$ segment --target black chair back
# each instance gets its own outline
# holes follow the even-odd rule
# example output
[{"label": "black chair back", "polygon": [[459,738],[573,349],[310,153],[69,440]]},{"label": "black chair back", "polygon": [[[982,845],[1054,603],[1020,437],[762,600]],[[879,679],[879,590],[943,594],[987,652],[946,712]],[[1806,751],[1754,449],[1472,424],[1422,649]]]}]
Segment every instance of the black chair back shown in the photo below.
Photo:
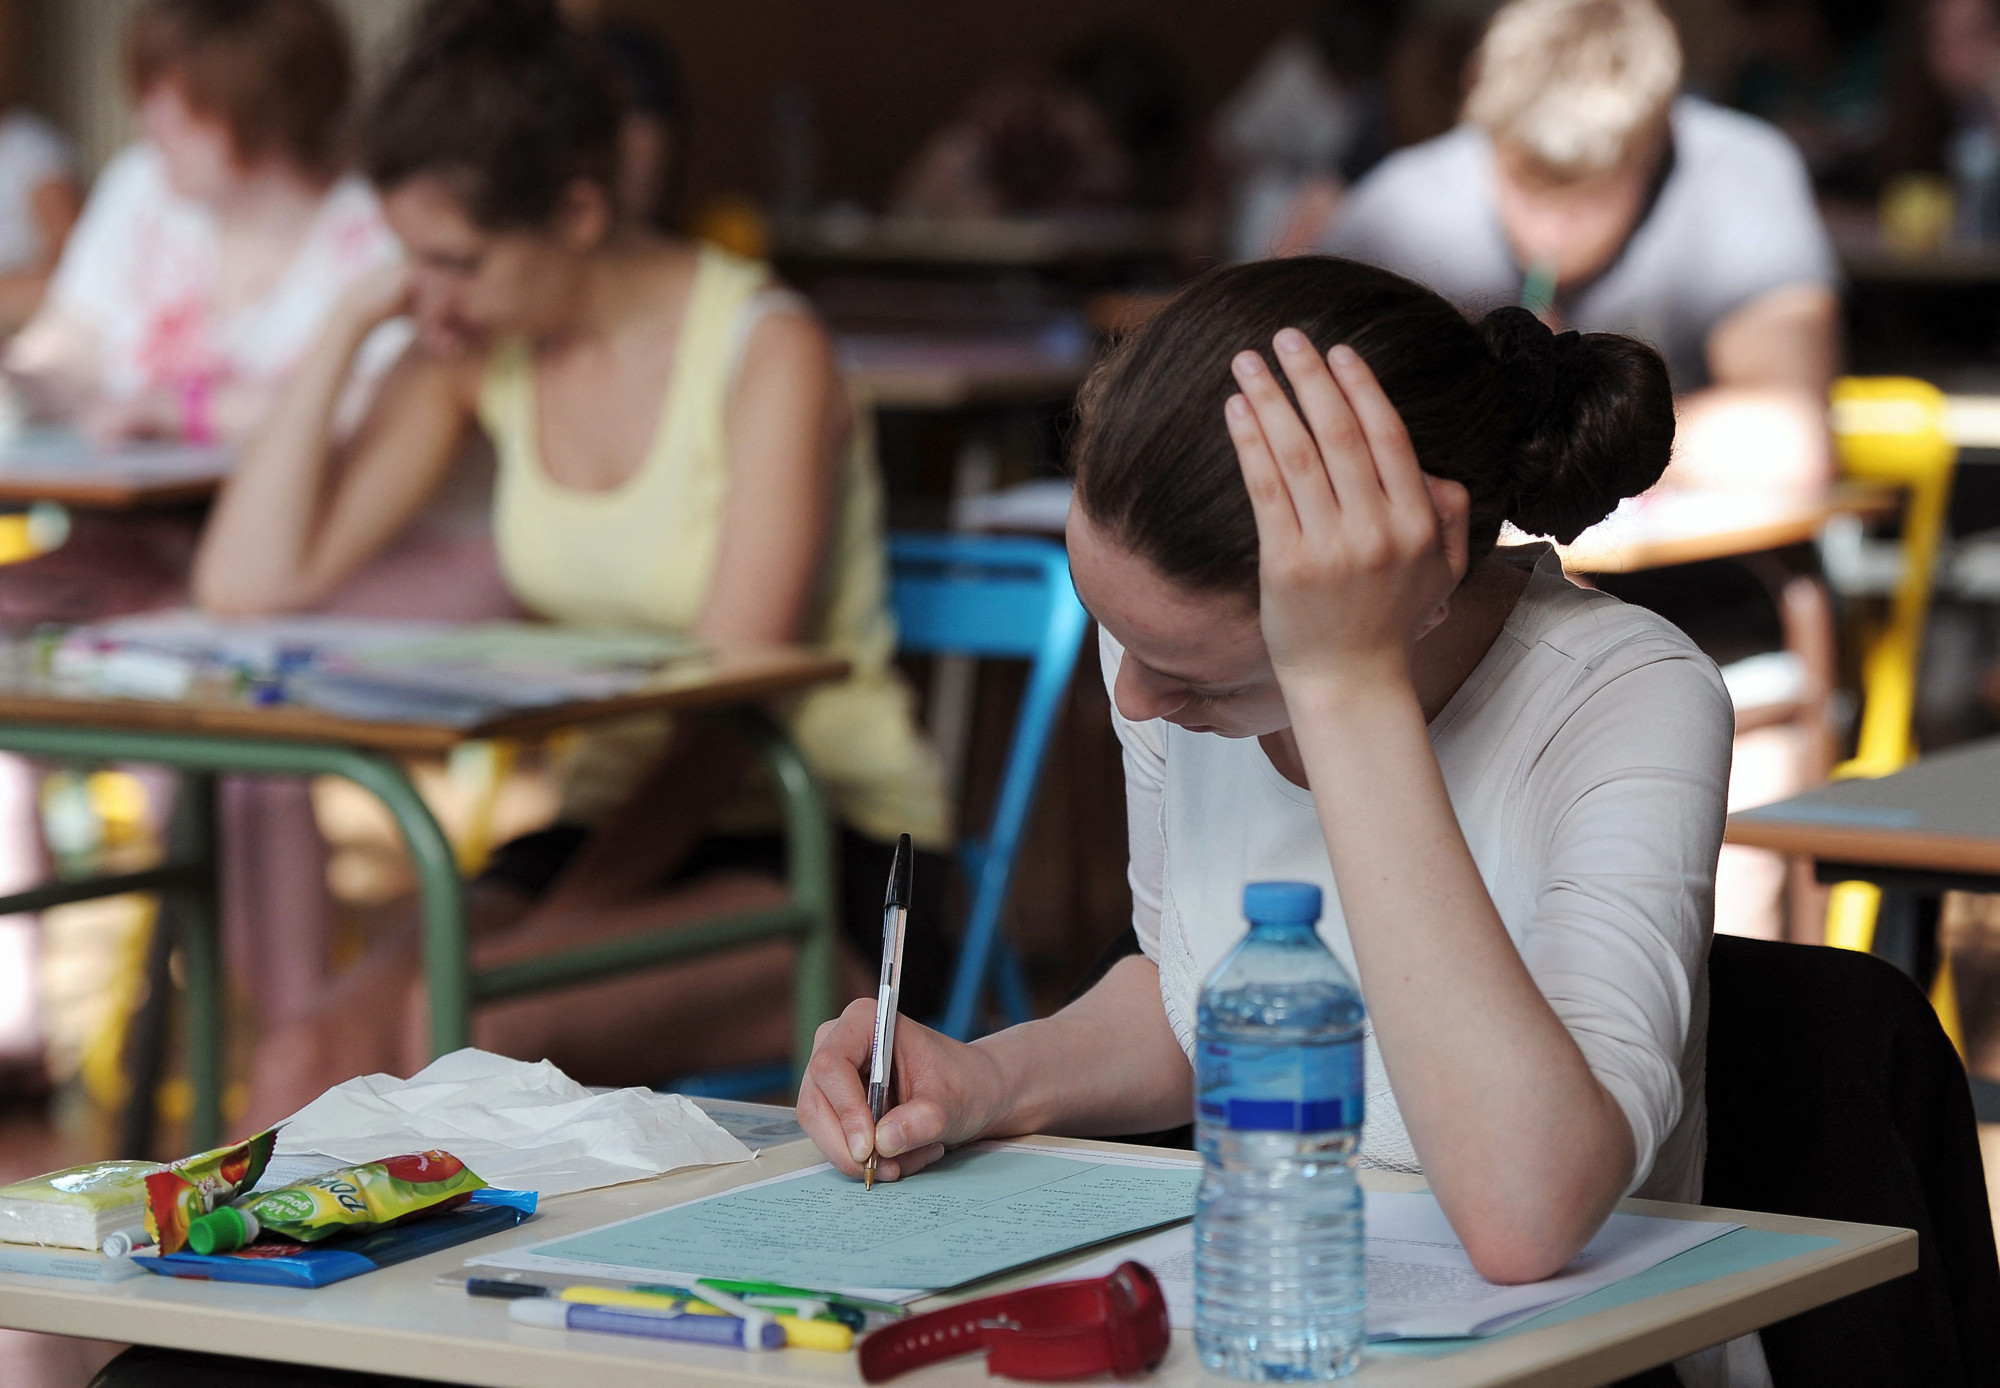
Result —
[{"label": "black chair back", "polygon": [[1877,958],[1844,950],[1716,936],[1711,952],[1707,1070],[1708,1150],[1703,1201],[1713,1206],[1912,1228],[1919,1234],[1918,1271],[1767,1328],[1761,1333],[1775,1388],[1984,1387],[2000,1383],[2000,1273],[1973,1108],[1964,1067],[1923,994],[1904,974]]}]

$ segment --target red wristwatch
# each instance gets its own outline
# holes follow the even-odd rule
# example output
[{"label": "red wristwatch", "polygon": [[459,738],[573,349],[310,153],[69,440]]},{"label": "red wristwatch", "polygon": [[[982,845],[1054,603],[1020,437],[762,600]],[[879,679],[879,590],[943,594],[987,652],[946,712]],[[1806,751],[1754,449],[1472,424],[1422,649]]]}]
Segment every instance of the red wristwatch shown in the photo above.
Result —
[{"label": "red wristwatch", "polygon": [[1110,1372],[1124,1379],[1159,1365],[1170,1343],[1168,1314],[1162,1291],[1150,1270],[1129,1260],[1105,1277],[1039,1286],[970,1301],[893,1324],[869,1335],[860,1345],[859,1360],[863,1381],[877,1384],[919,1367],[984,1348],[989,1373],[1020,1379],[1043,1381],[1074,1379]]}]

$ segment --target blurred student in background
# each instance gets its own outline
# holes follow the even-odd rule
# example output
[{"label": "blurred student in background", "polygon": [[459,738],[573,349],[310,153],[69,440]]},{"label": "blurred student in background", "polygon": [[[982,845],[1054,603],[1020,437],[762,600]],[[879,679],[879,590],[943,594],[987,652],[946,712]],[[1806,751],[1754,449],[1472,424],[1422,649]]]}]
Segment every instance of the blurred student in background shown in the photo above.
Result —
[{"label": "blurred student in background", "polygon": [[1347,196],[1323,249],[1409,274],[1470,310],[1523,302],[1556,326],[1633,334],[1656,345],[1667,359],[1680,400],[1676,458],[1668,482],[1743,491],[1812,490],[1826,484],[1831,464],[1823,414],[1838,355],[1836,265],[1800,156],[1780,132],[1759,120],[1677,93],[1682,53],[1671,22],[1651,0],[1515,0],[1495,15],[1478,52],[1463,124],[1442,137],[1392,155]]},{"label": "blurred student in background", "polygon": [[[561,21],[547,0],[439,0],[424,13],[366,128],[364,158],[411,262],[345,295],[220,500],[195,568],[198,600],[222,612],[264,612],[310,606],[396,534],[436,487],[462,435],[482,429],[499,455],[493,526],[504,572],[523,604],[552,621],[671,630],[716,643],[804,641],[850,660],[854,674],[785,705],[782,716],[840,815],[851,928],[870,953],[893,836],[908,830],[924,850],[944,850],[950,835],[936,767],[892,664],[877,477],[855,438],[826,335],[798,298],[776,287],[766,266],[651,234],[620,217],[613,195],[621,110],[602,49]],[[691,915],[774,900],[781,845],[762,818],[715,830],[737,791],[742,753],[712,726],[651,720],[592,734],[569,764],[561,824],[504,847],[475,895],[482,958],[509,957],[670,925]],[[480,1045],[557,1062],[602,1083],[656,1081],[681,1069],[784,1054],[791,949],[776,945],[482,1010],[476,1028]],[[254,1103],[257,1118],[277,1116],[331,1082],[373,1069],[406,1071],[424,1058],[413,941],[398,941],[344,978],[307,1021],[264,1047]],[[413,312],[420,331],[354,436],[343,444],[328,425],[355,354],[382,321]],[[943,886],[942,857],[919,864],[919,882]]]},{"label": "blurred student in background", "polygon": [[1106,31],[1072,47],[1056,64],[1004,70],[980,84],[951,119],[928,139],[902,175],[890,202],[894,211],[909,215],[966,218],[1066,214],[1114,209],[1161,210],[1176,204],[1186,191],[1186,115],[1181,80],[1170,59],[1149,39],[1121,31]]},{"label": "blurred student in background", "polygon": [[346,286],[395,259],[396,247],[366,182],[342,172],[352,73],[346,34],[326,0],[145,0],[128,31],[126,64],[143,135],[104,169],[53,279],[46,304],[8,350],[6,367],[46,412],[73,419],[98,438],[165,437],[199,442],[240,440],[254,428]]},{"label": "blurred student in background", "polygon": [[1324,235],[1344,191],[1389,153],[1391,134],[1384,78],[1395,36],[1396,17],[1390,0],[1323,0],[1308,31],[1283,35],[1216,115],[1209,140],[1231,183],[1224,253],[1231,260],[1295,254],[1312,249]]},{"label": "blurred student in background", "polygon": [[14,332],[35,313],[79,213],[82,196],[72,154],[65,140],[41,117],[21,107],[0,114],[0,334]]},{"label": "blurred student in background", "polygon": [[[1662,484],[1759,495],[1816,491],[1831,479],[1825,404],[1838,357],[1836,266],[1801,157],[1782,133],[1758,119],[1679,95],[1682,53],[1671,22],[1651,0],[1514,0],[1495,15],[1478,50],[1463,123],[1447,134],[1391,156],[1345,200],[1327,249],[1412,275],[1471,311],[1519,301],[1557,327],[1631,334],[1659,347],[1678,395],[1675,457]],[[1721,661],[1752,653],[1745,636],[1770,620],[1769,596],[1738,568],[1726,565],[1648,575],[1606,587],[1675,619]],[[1738,934],[1777,935],[1785,868],[1775,856],[1729,845],[1717,875],[1716,928]],[[1803,787],[1812,773],[1798,728],[1755,730],[1738,739],[1730,789],[1731,809],[1772,801]]]}]

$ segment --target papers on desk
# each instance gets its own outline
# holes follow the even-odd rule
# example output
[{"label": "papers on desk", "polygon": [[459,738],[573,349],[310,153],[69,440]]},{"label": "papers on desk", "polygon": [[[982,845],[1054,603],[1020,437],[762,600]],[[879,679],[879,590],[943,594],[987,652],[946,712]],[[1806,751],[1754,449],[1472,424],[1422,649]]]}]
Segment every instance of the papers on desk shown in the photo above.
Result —
[{"label": "papers on desk", "polygon": [[985,1143],[953,1153],[909,1180],[880,1184],[870,1191],[824,1164],[564,1238],[471,1259],[468,1263],[571,1277],[684,1284],[699,1276],[774,1281],[902,1303],[1073,1250],[1191,1217],[1201,1168],[1184,1160],[1002,1143]]},{"label": "papers on desk", "polygon": [[[1499,1286],[1480,1277],[1431,1193],[1366,1192],[1368,1331],[1370,1340],[1485,1336],[1627,1278],[1738,1228],[1737,1224],[1614,1214],[1573,1262],[1555,1277],[1529,1285]],[[1063,1272],[1061,1280],[1104,1275],[1129,1258],[1151,1268],[1163,1287],[1174,1327],[1194,1327],[1194,1282],[1192,1226],[1166,1231]]]},{"label": "papers on desk", "polygon": [[750,1160],[752,1152],[683,1096],[632,1088],[598,1094],[581,1087],[548,1061],[530,1064],[467,1048],[438,1059],[406,1081],[377,1073],[338,1084],[281,1126],[277,1147],[280,1161],[309,1154],[339,1163],[367,1162],[402,1153],[437,1148],[451,1152],[491,1185],[554,1196],[642,1179],[685,1167]]},{"label": "papers on desk", "polygon": [[468,727],[507,711],[614,697],[644,688],[664,667],[702,652],[693,641],[663,632],[582,629],[527,622],[448,623],[319,616],[224,620],[190,610],[146,614],[72,630],[53,654],[52,673],[58,680],[117,697],[184,699],[212,689],[226,698],[248,688],[268,702],[293,702],[356,719]]},{"label": "papers on desk", "polygon": [[96,446],[72,429],[35,425],[0,438],[0,475],[12,481],[47,479],[54,483],[92,483],[147,486],[217,482],[229,475],[236,451],[227,445],[138,440],[107,447]]}]

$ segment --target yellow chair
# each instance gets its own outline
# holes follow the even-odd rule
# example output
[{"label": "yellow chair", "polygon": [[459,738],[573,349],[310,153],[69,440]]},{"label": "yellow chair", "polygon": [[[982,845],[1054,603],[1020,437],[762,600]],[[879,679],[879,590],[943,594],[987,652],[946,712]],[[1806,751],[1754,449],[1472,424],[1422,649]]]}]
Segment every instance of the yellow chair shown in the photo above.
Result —
[{"label": "yellow chair", "polygon": [[[1861,720],[1855,756],[1832,769],[1835,779],[1884,776],[1909,763],[1914,752],[1912,731],[1917,675],[1958,451],[1946,428],[1946,397],[1935,386],[1909,377],[1845,378],[1833,387],[1831,406],[1832,429],[1841,471],[1850,480],[1898,488],[1905,497],[1900,540],[1901,570],[1886,620],[1869,636],[1863,655]],[[1826,935],[1828,944],[1867,952],[1872,947],[1881,890],[1870,883],[1838,883],[1830,897]],[[1945,1029],[1963,1050],[1950,968],[1941,968],[1932,996]]]}]

